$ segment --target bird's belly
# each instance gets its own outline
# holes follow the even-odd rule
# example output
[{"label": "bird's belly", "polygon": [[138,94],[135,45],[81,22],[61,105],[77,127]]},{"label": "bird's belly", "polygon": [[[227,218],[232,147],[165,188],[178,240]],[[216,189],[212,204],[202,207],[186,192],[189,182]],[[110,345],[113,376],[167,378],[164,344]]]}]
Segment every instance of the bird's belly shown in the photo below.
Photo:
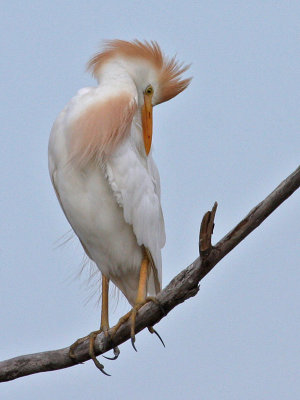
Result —
[{"label": "bird's belly", "polygon": [[89,256],[97,265],[103,274],[114,282],[125,295],[132,304],[134,302],[138,284],[139,270],[142,258],[142,248],[138,244],[131,225],[125,222],[122,209],[117,203],[106,179],[100,168],[91,169],[82,173],[72,170],[56,171],[55,179],[58,187],[60,199],[67,218]]}]

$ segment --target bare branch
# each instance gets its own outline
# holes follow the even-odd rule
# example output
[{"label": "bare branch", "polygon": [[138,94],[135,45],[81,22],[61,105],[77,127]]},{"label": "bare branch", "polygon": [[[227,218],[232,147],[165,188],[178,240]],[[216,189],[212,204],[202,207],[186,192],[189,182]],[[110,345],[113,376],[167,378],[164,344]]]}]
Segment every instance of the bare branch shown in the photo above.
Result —
[{"label": "bare branch", "polygon": [[[216,203],[210,212],[206,213],[203,219],[200,235],[200,253],[202,258],[198,258],[189,266],[177,275],[164,289],[157,297],[162,307],[152,302],[147,303],[144,307],[139,310],[136,321],[136,333],[149,326],[155,325],[175,307],[189,298],[196,295],[199,289],[199,283],[217,263],[255,229],[283,202],[300,186],[300,166],[288,177],[267,197],[249,212],[247,216],[221,240],[215,246],[211,246],[211,239],[216,209]],[[69,356],[69,346],[62,349],[27,355],[0,362],[0,382],[12,380],[24,376],[40,372],[51,371],[69,367],[76,365]],[[100,333],[95,342],[95,354],[99,355],[126,341],[130,338],[130,325],[126,322],[116,333],[113,342]],[[90,359],[88,352],[89,345],[88,340],[78,346],[75,353],[79,363]],[[166,313],[162,314],[162,308]]]},{"label": "bare branch", "polygon": [[199,243],[199,252],[202,259],[207,257],[210,253],[212,249],[211,238],[213,233],[215,216],[218,204],[215,202],[213,207],[211,211],[206,212],[202,220],[200,228]]}]

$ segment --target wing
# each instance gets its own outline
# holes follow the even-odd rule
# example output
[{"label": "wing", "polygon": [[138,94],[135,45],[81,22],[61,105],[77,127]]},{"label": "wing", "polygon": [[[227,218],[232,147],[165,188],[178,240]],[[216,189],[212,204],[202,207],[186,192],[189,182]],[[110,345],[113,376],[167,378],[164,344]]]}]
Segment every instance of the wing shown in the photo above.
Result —
[{"label": "wing", "polygon": [[156,292],[160,291],[162,279],[162,272],[161,249],[165,243],[165,231],[160,199],[160,183],[158,171],[150,154],[145,161],[141,156],[128,138],[110,158],[106,165],[106,175],[113,192],[118,203],[122,207],[125,221],[132,226],[137,239],[138,244],[145,247],[150,259],[153,269],[155,288]]}]

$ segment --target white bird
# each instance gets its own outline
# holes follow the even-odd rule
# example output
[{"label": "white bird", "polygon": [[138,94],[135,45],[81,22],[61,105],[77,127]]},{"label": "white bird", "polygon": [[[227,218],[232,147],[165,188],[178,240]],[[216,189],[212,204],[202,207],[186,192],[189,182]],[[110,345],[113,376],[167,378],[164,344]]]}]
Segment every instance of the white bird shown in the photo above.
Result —
[{"label": "white bird", "polygon": [[[59,115],[52,128],[49,143],[49,169],[51,178],[57,197],[66,217],[80,241],[88,257],[95,262],[102,274],[102,309],[100,330],[90,334],[90,354],[96,364],[104,373],[103,366],[96,360],[93,350],[95,336],[101,331],[107,332],[109,328],[108,317],[108,291],[109,281],[113,282],[122,292],[134,308],[126,317],[131,319],[131,337],[134,346],[135,317],[138,310],[147,300],[147,296],[154,296],[161,290],[162,272],[161,249],[165,243],[165,230],[160,198],[160,180],[158,171],[152,157],[151,145],[152,137],[152,107],[173,98],[188,86],[190,79],[181,79],[181,75],[188,67],[178,63],[175,58],[167,59],[156,42],[149,42],[113,40],[107,41],[103,51],[97,54],[90,60],[88,67],[98,82],[98,86],[80,89]],[[112,330],[115,332],[125,318]]]}]

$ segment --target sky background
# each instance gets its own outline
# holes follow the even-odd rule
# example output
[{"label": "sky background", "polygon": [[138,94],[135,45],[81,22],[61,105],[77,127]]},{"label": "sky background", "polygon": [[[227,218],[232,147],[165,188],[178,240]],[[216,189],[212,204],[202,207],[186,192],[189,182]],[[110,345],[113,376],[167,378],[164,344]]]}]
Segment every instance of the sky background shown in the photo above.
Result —
[{"label": "sky background", "polygon": [[[218,200],[214,242],[221,238],[298,166],[300,149],[299,121],[300,81],[300,1],[108,1],[11,1],[1,3],[1,58],[0,213],[0,359],[65,347],[99,326],[100,311],[96,295],[86,304],[96,285],[87,285],[88,269],[79,278],[83,252],[76,238],[57,248],[69,227],[54,194],[47,171],[47,146],[50,129],[57,115],[79,88],[96,84],[85,71],[85,63],[98,50],[102,40],[115,38],[157,40],[166,54],[192,64],[188,76],[194,76],[190,87],[176,98],[154,109],[154,156],[161,174],[162,200],[168,241],[163,251],[163,286],[197,257],[199,224],[203,215]],[[199,294],[174,310],[156,326],[166,344],[165,350],[156,338],[146,331],[137,335],[137,354],[127,342],[120,347],[121,355],[117,361],[100,360],[112,377],[105,377],[90,362],[60,371],[38,374],[0,385],[0,398],[5,400],[28,399],[152,399],[231,400],[296,399],[300,390],[300,290],[299,211],[300,192],[296,192],[257,229],[213,269],[202,282]],[[111,323],[115,322],[129,307],[121,298],[117,306],[112,306]]]}]

